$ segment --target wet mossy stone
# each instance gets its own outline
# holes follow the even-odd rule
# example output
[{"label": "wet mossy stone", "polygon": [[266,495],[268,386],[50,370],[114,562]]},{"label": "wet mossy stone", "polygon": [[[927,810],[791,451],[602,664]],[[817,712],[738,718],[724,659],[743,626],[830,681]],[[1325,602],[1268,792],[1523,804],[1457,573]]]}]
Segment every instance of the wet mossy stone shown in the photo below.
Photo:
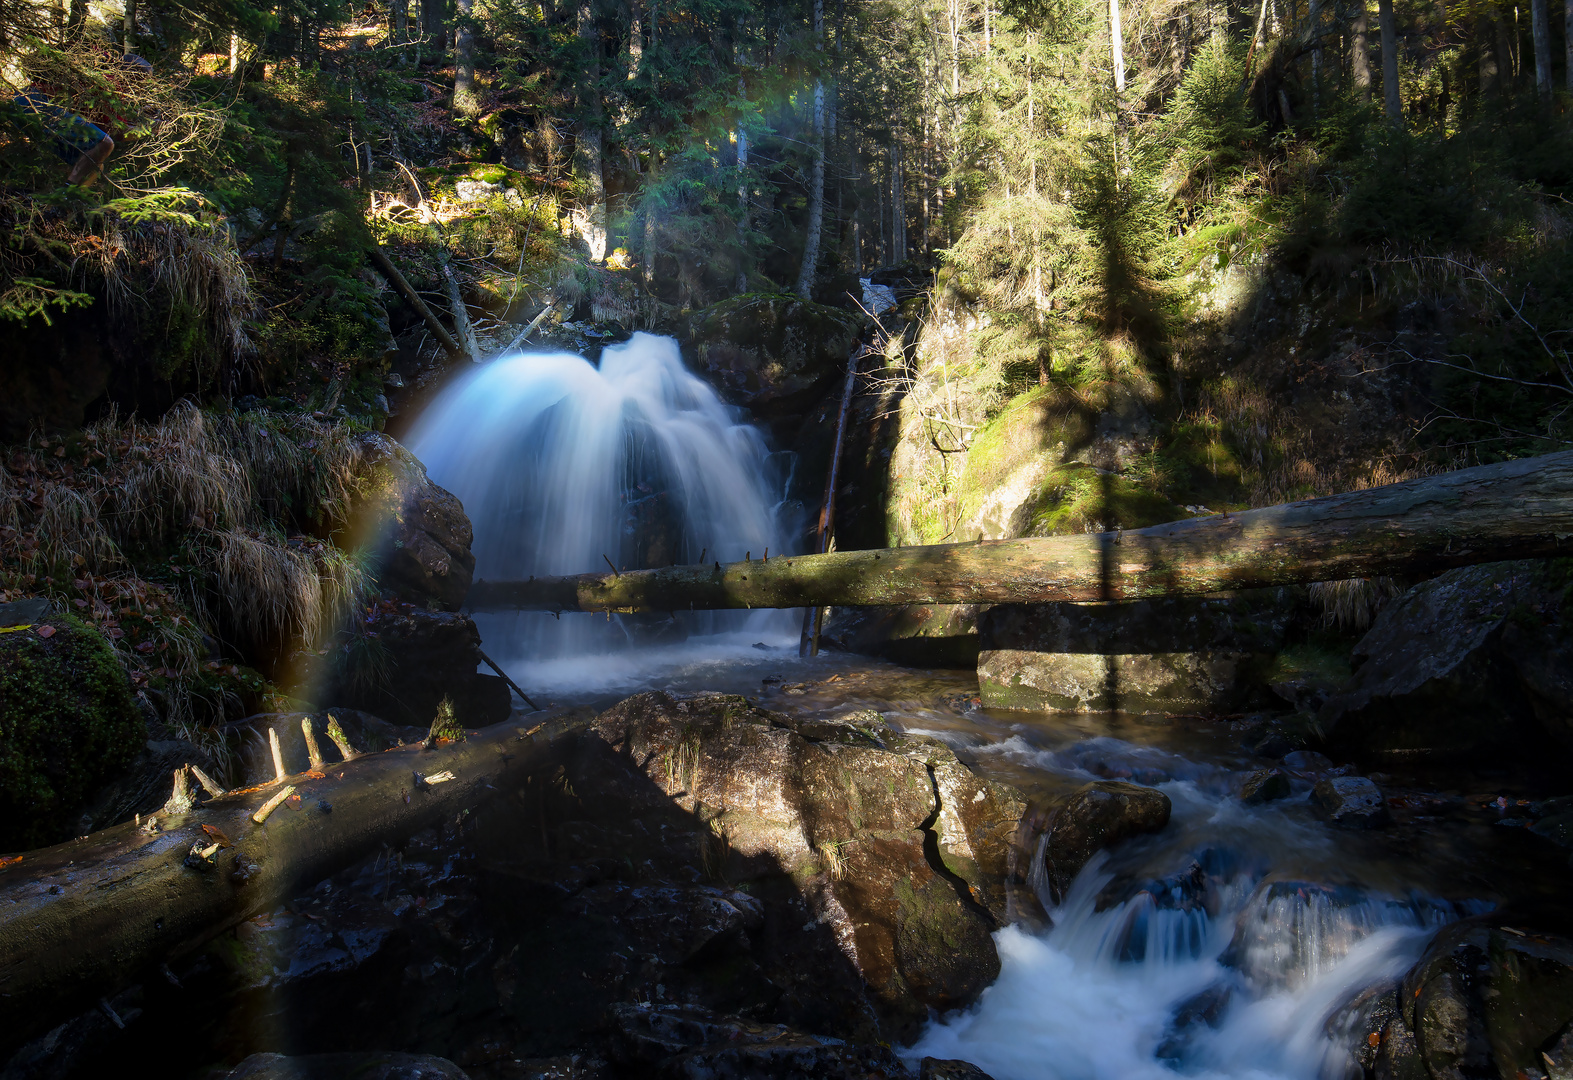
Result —
[{"label": "wet mossy stone", "polygon": [[730,402],[764,415],[796,414],[818,400],[844,372],[847,360],[861,333],[863,320],[843,310],[809,302],[788,294],[751,293],[735,296],[696,313],[688,321],[687,345],[699,371]]},{"label": "wet mossy stone", "polygon": [[[126,767],[147,739],[146,725],[132,698],[127,677],[104,638],[94,629],[72,616],[57,616],[28,628],[0,634],[0,851],[22,850],[64,840],[72,834],[71,826],[96,786]],[[54,630],[48,637],[38,635],[45,626]]]}]

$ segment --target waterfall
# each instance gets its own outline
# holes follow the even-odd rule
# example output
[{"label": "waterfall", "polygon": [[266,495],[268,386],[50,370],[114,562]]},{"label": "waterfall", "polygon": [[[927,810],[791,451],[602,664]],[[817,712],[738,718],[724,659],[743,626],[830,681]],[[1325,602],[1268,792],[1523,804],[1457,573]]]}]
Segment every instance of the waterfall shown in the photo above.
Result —
[{"label": "waterfall", "polygon": [[[433,400],[406,441],[434,481],[459,496],[474,526],[477,578],[503,579],[658,566],[790,553],[779,511],[780,463],[756,430],[684,366],[675,340],[638,332],[627,342],[604,349],[599,365],[567,352],[509,354],[465,374]],[[525,613],[477,616],[488,652],[519,678],[543,689],[633,686],[683,642],[685,658],[748,647],[761,639],[784,645],[791,634],[790,613],[683,613],[636,616]],[[667,654],[634,653],[629,644],[666,646]]]}]

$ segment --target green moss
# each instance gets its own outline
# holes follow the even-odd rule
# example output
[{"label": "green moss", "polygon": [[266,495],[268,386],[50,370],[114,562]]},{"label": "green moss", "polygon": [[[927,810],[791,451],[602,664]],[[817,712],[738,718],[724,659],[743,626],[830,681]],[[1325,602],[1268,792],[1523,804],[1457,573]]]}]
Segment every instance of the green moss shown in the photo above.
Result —
[{"label": "green moss", "polygon": [[56,629],[51,638],[40,638],[36,628],[0,634],[0,850],[25,849],[63,840],[73,835],[73,819],[98,784],[125,767],[147,739],[145,724],[132,699],[127,678],[105,639],[97,631],[74,617],[60,616],[41,624]]},{"label": "green moss", "polygon": [[1137,529],[1187,517],[1186,511],[1163,496],[1140,485],[1128,477],[1104,473],[1083,465],[1070,465],[1054,469],[1037,489],[1031,534],[1038,536],[1072,534],[1099,528]]}]

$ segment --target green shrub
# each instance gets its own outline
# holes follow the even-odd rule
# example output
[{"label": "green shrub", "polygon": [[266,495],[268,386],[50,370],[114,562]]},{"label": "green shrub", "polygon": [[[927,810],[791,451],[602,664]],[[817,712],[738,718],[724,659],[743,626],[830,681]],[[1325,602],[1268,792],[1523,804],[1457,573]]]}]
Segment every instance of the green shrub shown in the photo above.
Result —
[{"label": "green shrub", "polygon": [[40,625],[55,628],[52,636],[42,639],[35,628],[0,633],[0,850],[24,849],[59,841],[72,835],[73,819],[98,785],[126,766],[146,741],[146,726],[131,696],[127,677],[104,638],[94,629],[72,616],[51,617]]}]

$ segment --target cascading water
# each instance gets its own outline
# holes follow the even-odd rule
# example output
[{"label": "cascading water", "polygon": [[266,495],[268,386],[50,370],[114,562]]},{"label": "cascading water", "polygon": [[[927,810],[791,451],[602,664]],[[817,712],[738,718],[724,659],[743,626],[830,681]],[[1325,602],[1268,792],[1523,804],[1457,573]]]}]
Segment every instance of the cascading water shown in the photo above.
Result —
[{"label": "cascading water", "polygon": [[[675,340],[638,332],[626,343],[605,348],[598,366],[572,353],[517,353],[495,360],[457,380],[428,407],[407,441],[434,481],[458,495],[474,525],[477,578],[503,579],[656,566],[790,553],[779,513],[781,471],[760,434],[683,366]],[[654,670],[679,662],[671,650],[628,650],[629,643],[658,646],[684,642],[682,662],[747,650],[753,642],[789,643],[794,620],[787,612],[684,613],[668,618],[536,614],[476,616],[489,651],[519,679],[544,691],[631,688]]]}]

